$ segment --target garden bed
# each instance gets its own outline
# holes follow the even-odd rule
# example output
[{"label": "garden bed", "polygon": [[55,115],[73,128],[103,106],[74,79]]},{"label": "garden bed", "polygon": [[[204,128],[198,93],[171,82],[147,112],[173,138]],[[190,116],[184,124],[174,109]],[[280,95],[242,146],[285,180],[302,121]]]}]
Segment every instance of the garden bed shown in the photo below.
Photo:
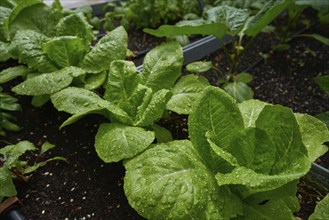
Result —
[{"label": "garden bed", "polygon": [[[97,155],[94,148],[94,139],[99,126],[106,119],[98,115],[89,115],[75,123],[59,130],[59,126],[68,118],[69,114],[59,112],[49,103],[39,109],[31,106],[31,98],[24,96],[17,96],[22,106],[22,111],[15,113],[18,122],[22,129],[18,132],[9,132],[3,139],[1,146],[10,143],[16,143],[21,140],[28,140],[34,143],[39,147],[46,141],[55,144],[56,148],[45,155],[49,157],[60,155],[64,157],[70,162],[54,161],[31,175],[28,182],[23,184],[18,183],[18,196],[23,204],[22,210],[28,219],[143,219],[128,203],[123,190],[123,178],[125,174],[125,170],[121,162],[108,164],[104,163]],[[291,42],[291,48],[286,51],[272,55],[269,59],[259,63],[248,71],[255,77],[250,85],[255,93],[255,98],[264,101],[289,107],[295,112],[313,115],[329,110],[329,97],[313,82],[313,77],[322,74],[328,74],[329,64],[329,48],[314,40],[307,38],[297,38]],[[313,211],[317,201],[328,193],[328,189],[319,189],[308,179],[304,178],[299,185],[298,195],[303,209],[295,215],[305,220]],[[169,129],[176,140],[188,138],[187,129],[187,117],[171,113],[171,120],[161,120],[160,124]],[[130,50],[140,50],[153,47],[164,40],[146,36],[141,32],[129,34]],[[242,69],[251,65],[260,58],[259,52],[269,49],[268,35],[261,35],[254,44],[258,48],[251,48],[244,59]],[[221,52],[217,51],[203,59],[212,60],[215,66],[226,62]],[[329,169],[329,154],[328,153],[315,161],[322,166]],[[321,26],[313,31],[329,37],[329,26]],[[218,76],[212,72],[204,74],[214,86]],[[47,158],[38,158],[33,155],[27,155],[32,160],[42,160]],[[8,83],[6,91],[13,85]]]}]

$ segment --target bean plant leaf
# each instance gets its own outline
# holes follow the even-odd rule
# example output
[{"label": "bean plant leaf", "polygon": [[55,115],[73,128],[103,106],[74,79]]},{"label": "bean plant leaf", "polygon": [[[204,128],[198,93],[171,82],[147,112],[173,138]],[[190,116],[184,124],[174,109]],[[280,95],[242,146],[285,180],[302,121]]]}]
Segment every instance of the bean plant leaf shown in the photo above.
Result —
[{"label": "bean plant leaf", "polygon": [[329,196],[328,194],[316,205],[314,213],[309,217],[309,220],[324,220],[329,218],[329,208],[328,210],[329,202]]},{"label": "bean plant leaf", "polygon": [[191,111],[194,103],[204,88],[210,85],[207,79],[201,76],[189,75],[182,77],[175,85],[172,90],[173,95],[166,105],[166,108],[179,114],[189,114]]},{"label": "bean plant leaf", "polygon": [[125,162],[126,174],[124,184],[125,193],[131,206],[141,215],[148,219],[228,219],[235,216],[240,212],[242,207],[240,201],[226,188],[219,188],[211,172],[203,163],[197,152],[189,141],[174,141],[162,144],[159,144],[136,157]]},{"label": "bean plant leaf", "polygon": [[71,36],[66,36],[62,37],[57,37],[45,43],[44,43],[42,47],[44,52],[47,54],[50,59],[60,67],[77,66],[80,62],[84,56],[87,51],[88,47],[85,46],[81,38],[80,38],[76,36],[75,37]]},{"label": "bean plant leaf", "polygon": [[56,26],[56,30],[57,36],[74,36],[78,37],[83,40],[84,44],[88,46],[89,46],[91,42],[94,38],[94,35],[92,31],[92,27],[88,22],[86,18],[83,14],[84,13],[78,13],[76,14],[69,15],[65,17],[64,17],[60,20]]},{"label": "bean plant leaf", "polygon": [[43,51],[42,47],[43,43],[45,43],[50,39],[44,35],[31,30],[22,30],[17,32],[11,44],[10,48],[10,52],[19,59],[19,63],[26,63],[30,68],[34,68],[41,72],[49,72],[57,70],[56,66]]},{"label": "bean plant leaf", "polygon": [[69,86],[71,83],[75,75],[80,75],[85,72],[81,69],[76,67],[70,66],[72,67],[67,67],[57,71],[49,73],[45,73],[32,78],[30,78],[19,84],[12,89],[15,93],[23,95],[39,96],[40,95],[52,94],[61,90]]},{"label": "bean plant leaf", "polygon": [[213,35],[217,37],[219,39],[223,37],[228,32],[227,28],[224,24],[220,23],[212,23],[208,21],[200,20],[194,20],[192,21],[185,21],[176,25],[163,25],[161,26],[156,30],[145,28],[147,29],[143,29],[143,31],[149,34],[153,35],[157,37],[165,37],[181,35],[190,35],[194,34],[209,35]]},{"label": "bean plant leaf", "polygon": [[24,77],[29,73],[31,72],[31,69],[28,68],[24,66],[20,65],[20,66],[11,67],[4,70],[0,72],[0,83],[5,83],[14,79],[19,76]]},{"label": "bean plant leaf", "polygon": [[284,10],[292,3],[292,0],[269,0],[262,8],[253,18],[246,23],[246,27],[244,27],[244,34],[248,35],[249,36],[255,36],[260,33],[263,29],[265,27],[271,22]]},{"label": "bean plant leaf", "polygon": [[235,35],[241,29],[248,18],[249,16],[249,11],[246,9],[240,9],[224,5],[225,6],[220,6],[214,7],[206,11],[207,20],[212,22],[215,23],[221,23],[225,24],[225,25],[231,34],[231,35]]},{"label": "bean plant leaf", "polygon": [[127,42],[128,40],[127,33],[124,28],[120,26],[107,34],[100,40],[84,58],[80,66],[91,72],[99,72],[110,67],[111,62],[115,60],[124,60],[126,56],[127,48]]},{"label": "bean plant leaf", "polygon": [[165,43],[160,45],[153,49],[145,56],[143,64],[143,70],[141,74],[143,84],[150,88],[155,92],[161,89],[171,89],[174,84],[180,75],[182,66],[183,54],[181,46],[176,42]]},{"label": "bean plant leaf", "polygon": [[154,141],[155,137],[154,132],[145,130],[144,128],[136,127],[129,126],[117,123],[105,123],[100,126],[98,131],[96,135],[95,144],[96,151],[98,155],[104,162],[108,163],[113,162],[117,162],[123,159],[131,158],[142,152]]},{"label": "bean plant leaf", "polygon": [[245,83],[241,81],[234,81],[236,82],[231,82],[224,85],[224,90],[239,102],[244,102],[242,101],[248,100],[253,98],[254,94],[251,88]]}]

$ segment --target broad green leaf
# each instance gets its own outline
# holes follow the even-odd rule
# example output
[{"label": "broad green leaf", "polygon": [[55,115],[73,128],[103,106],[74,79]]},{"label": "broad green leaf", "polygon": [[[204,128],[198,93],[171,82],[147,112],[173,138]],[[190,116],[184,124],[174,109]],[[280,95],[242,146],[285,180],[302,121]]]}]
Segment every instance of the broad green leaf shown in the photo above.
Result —
[{"label": "broad green leaf", "polygon": [[224,5],[225,6],[220,6],[214,7],[206,11],[207,20],[212,22],[213,23],[221,23],[225,25],[229,31],[231,35],[235,35],[241,29],[248,18],[249,16],[249,11],[246,9],[240,9]]},{"label": "broad green leaf", "polygon": [[320,75],[322,76],[318,76],[313,78],[314,80],[323,91],[328,95],[329,95],[329,75]]},{"label": "broad green leaf", "polygon": [[214,161],[218,160],[218,156],[214,154],[213,150],[211,149],[207,140],[207,134],[217,136],[212,141],[225,150],[229,147],[231,142],[238,132],[244,130],[244,123],[236,101],[221,89],[213,87],[206,87],[195,102],[195,104],[189,117],[188,127],[190,139],[200,154],[214,170],[219,170]]},{"label": "broad green leaf", "polygon": [[5,147],[0,149],[0,154],[6,155],[7,157],[4,166],[10,168],[12,167],[14,163],[16,163],[18,158],[23,155],[26,151],[31,151],[36,150],[35,146],[30,142],[26,141],[22,141],[14,145],[8,145]]},{"label": "broad green leaf", "polygon": [[161,26],[156,30],[145,28],[147,29],[143,29],[143,31],[149,34],[153,35],[157,37],[166,37],[180,35],[190,35],[194,34],[207,35],[213,35],[217,38],[219,39],[223,37],[228,32],[227,28],[224,24],[220,23],[211,23],[207,21],[201,20],[196,20],[192,21],[186,21],[183,23],[175,25],[163,25]]},{"label": "broad green leaf", "polygon": [[251,88],[245,83],[240,81],[235,81],[237,82],[228,83],[224,86],[224,90],[235,99],[239,102],[242,102],[253,98],[254,94]]},{"label": "broad green leaf", "polygon": [[50,143],[46,141],[47,142],[45,142],[42,144],[40,154],[43,154],[48,151],[54,148],[55,146],[55,145]]},{"label": "broad green leaf", "polygon": [[257,119],[260,113],[266,105],[268,105],[269,104],[258,100],[252,99],[250,99],[238,104],[240,110],[242,114],[244,122],[246,128],[251,127],[255,127],[255,122]]},{"label": "broad green leaf", "polygon": [[255,36],[258,34],[271,22],[284,10],[292,3],[292,0],[269,0],[266,4],[251,20],[246,23],[246,27],[244,27],[244,33],[249,36]]},{"label": "broad green leaf", "polygon": [[169,90],[163,89],[162,89],[153,94],[150,100],[146,101],[145,105],[141,105],[138,109],[135,120],[134,125],[142,127],[146,126],[153,125],[154,122],[161,118],[165,109],[166,105],[170,98],[171,98],[172,94]]},{"label": "broad green leaf", "polygon": [[154,132],[146,130],[142,128],[129,126],[117,123],[101,124],[98,131],[96,135],[95,144],[96,151],[98,155],[104,162],[108,163],[113,162],[117,162],[124,159],[128,159],[133,157],[142,152],[151,145],[155,138]]},{"label": "broad green leaf", "polygon": [[149,87],[155,92],[161,89],[171,89],[181,73],[182,64],[183,60],[183,54],[181,46],[176,42],[171,42],[162,44],[153,49],[145,56],[143,64],[143,70],[141,74],[142,79],[142,83],[148,87]]},{"label": "broad green leaf", "polygon": [[6,7],[0,6],[0,41],[7,42],[9,40],[9,36],[8,23],[9,17],[12,11],[12,10]]},{"label": "broad green leaf", "polygon": [[52,94],[61,90],[69,86],[71,83],[75,74],[80,74],[84,71],[82,69],[74,67],[67,67],[60,70],[53,72],[49,73],[45,73],[32,78],[30,78],[19,84],[12,89],[15,93],[23,95],[39,96],[40,95]]},{"label": "broad green leaf", "polygon": [[326,125],[316,118],[306,114],[297,114],[296,112],[295,116],[299,125],[300,131],[302,136],[303,142],[308,151],[308,157],[311,163],[312,162],[313,162],[319,157],[328,151],[328,147],[324,145],[325,142],[329,142],[329,132],[326,126]]},{"label": "broad green leaf", "polygon": [[63,37],[57,37],[47,42],[42,45],[43,51],[47,54],[50,59],[60,67],[77,66],[80,62],[84,56],[87,51],[88,47],[85,46],[81,38],[80,38],[76,36],[65,36]]},{"label": "broad green leaf", "polygon": [[189,141],[174,141],[162,144],[158,144],[140,155],[129,160],[125,161],[126,174],[124,182],[124,190],[130,204],[139,214],[148,219],[229,219],[241,212],[241,202],[226,187],[219,188],[211,171],[203,164],[201,159],[197,152]]},{"label": "broad green leaf", "polygon": [[[307,173],[310,167],[311,163],[308,162],[307,156],[308,152],[303,142],[301,132],[300,134],[299,126],[295,117],[290,108],[280,106],[276,106],[266,105],[256,121],[256,128],[260,129],[266,132],[270,139],[272,143],[272,147],[276,150],[275,159],[275,164],[271,171],[271,175],[276,175],[281,173],[286,172],[286,174],[296,172],[303,172]],[[308,166],[308,170],[305,166],[306,163]]]},{"label": "broad green leaf", "polygon": [[50,100],[50,95],[48,94],[46,95],[33,96],[32,99],[31,104],[36,107],[40,107],[42,106]]},{"label": "broad green leaf", "polygon": [[92,26],[90,25],[89,24],[86,18],[83,14],[84,13],[79,13],[70,15],[64,17],[60,20],[56,26],[56,35],[59,36],[74,36],[78,37],[83,40],[84,44],[87,46],[89,46],[94,37],[92,30]]},{"label": "broad green leaf", "polygon": [[98,42],[92,49],[84,58],[83,62],[81,64],[82,67],[91,72],[99,72],[110,67],[111,62],[115,60],[124,60],[126,56],[127,46],[128,36],[127,38],[127,33],[124,28],[120,26],[106,35],[100,40]]},{"label": "broad green leaf", "polygon": [[190,64],[186,65],[186,70],[193,73],[200,73],[205,72],[209,70],[213,67],[213,65],[211,61],[195,61],[197,62],[188,63]]},{"label": "broad green leaf", "polygon": [[83,80],[84,82],[84,88],[88,90],[94,90],[100,87],[105,83],[107,76],[108,75],[106,70],[103,71],[95,74],[89,74],[87,75],[85,80]]},{"label": "broad green leaf", "polygon": [[58,22],[62,17],[61,10],[52,7],[45,4],[39,0],[31,0],[27,1],[21,1],[13,10],[10,16],[9,21],[9,30],[13,36],[18,30],[33,30],[48,36],[54,36],[55,32],[55,27]]},{"label": "broad green leaf", "polygon": [[210,85],[207,79],[201,76],[189,75],[182,77],[174,86],[172,90],[173,95],[169,101],[166,106],[167,109],[175,112],[179,114],[190,114],[192,110],[193,105],[195,101],[198,97],[204,88]]},{"label": "broad green leaf", "polygon": [[133,62],[127,61],[123,61],[117,60],[119,61],[112,61],[109,71],[107,82],[105,86],[106,90],[104,96],[105,99],[118,104],[128,102],[128,101],[137,87],[141,77],[137,74],[137,70]]},{"label": "broad green leaf", "polygon": [[10,49],[11,53],[18,57],[20,63],[24,63],[28,65],[29,68],[34,68],[41,72],[51,72],[57,70],[57,68],[55,65],[43,51],[42,46],[43,43],[47,42],[50,39],[44,35],[31,30],[23,30],[17,32],[11,44]]},{"label": "broad green leaf", "polygon": [[250,83],[252,81],[253,77],[252,75],[248,73],[243,72],[238,74],[237,75],[235,80],[238,82],[242,82],[246,84]]},{"label": "broad green leaf", "polygon": [[31,72],[31,69],[29,69],[26,67],[21,65],[19,66],[11,67],[4,70],[0,72],[0,83],[5,83],[14,79],[19,76],[24,77],[29,73]]},{"label": "broad green leaf", "polygon": [[328,210],[329,204],[329,196],[328,194],[316,205],[314,213],[309,217],[309,220],[325,220],[329,218],[329,208]]},{"label": "broad green leaf", "polygon": [[[11,58],[11,55],[8,49],[10,44],[8,43],[7,43],[0,41],[0,62],[4,62]],[[1,36],[1,32],[0,34]]]},{"label": "broad green leaf", "polygon": [[11,111],[16,111],[21,110],[21,108],[20,104],[17,103],[18,100],[14,97],[4,93],[0,93],[0,109]]},{"label": "broad green leaf", "polygon": [[69,87],[56,93],[52,95],[51,96],[51,100],[53,104],[58,111],[64,111],[71,114],[76,114],[78,113],[96,109],[103,107],[105,108],[109,103],[105,100],[100,97],[100,96],[93,92],[85,89],[73,87]]},{"label": "broad green leaf", "polygon": [[171,132],[167,129],[163,127],[156,124],[152,124],[154,125],[152,127],[155,134],[155,136],[157,143],[163,143],[171,141],[173,141],[173,138]]}]

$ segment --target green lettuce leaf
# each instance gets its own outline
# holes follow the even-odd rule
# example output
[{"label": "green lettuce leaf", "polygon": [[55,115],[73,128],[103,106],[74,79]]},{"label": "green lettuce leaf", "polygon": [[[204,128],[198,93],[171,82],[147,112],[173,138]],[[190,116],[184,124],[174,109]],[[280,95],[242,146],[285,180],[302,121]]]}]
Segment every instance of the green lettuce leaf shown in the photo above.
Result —
[{"label": "green lettuce leaf", "polygon": [[20,76],[23,77],[24,77],[29,73],[31,72],[31,69],[29,69],[26,67],[21,65],[19,66],[11,67],[4,70],[0,72],[0,83],[5,83]]},{"label": "green lettuce leaf", "polygon": [[161,89],[171,89],[176,81],[180,75],[182,66],[183,55],[181,46],[176,42],[165,43],[160,45],[153,49],[145,56],[143,64],[143,70],[141,74],[142,79],[142,83],[146,86],[150,88],[155,92]]},{"label": "green lettuce leaf", "polygon": [[328,194],[316,205],[314,213],[310,216],[309,220],[325,220],[329,218],[329,208],[328,210],[329,202],[329,196]]},{"label": "green lettuce leaf", "polygon": [[111,62],[115,60],[124,60],[126,56],[127,46],[128,36],[127,38],[127,33],[124,28],[121,26],[110,32],[101,39],[84,58],[80,66],[91,72],[99,72],[110,67]]},{"label": "green lettuce leaf", "polygon": [[62,37],[58,37],[54,38],[47,42],[42,45],[43,50],[51,60],[55,63],[60,67],[77,66],[81,61],[89,48],[85,46],[81,38],[80,38],[76,36],[66,36]]},{"label": "green lettuce leaf", "polygon": [[174,86],[172,90],[173,95],[169,101],[166,106],[167,109],[175,112],[179,114],[190,114],[194,103],[204,88],[210,85],[207,79],[201,76],[192,75],[188,75],[183,77],[174,85]]},{"label": "green lettuce leaf", "polygon": [[154,132],[146,130],[142,128],[129,126],[117,123],[108,123],[104,124],[101,124],[96,135],[95,144],[96,151],[98,155],[104,162],[108,163],[113,162],[117,162],[123,159],[131,158],[142,152],[154,141],[155,137]]},{"label": "green lettuce leaf", "polygon": [[235,195],[230,192],[228,188],[224,187],[218,187],[211,171],[203,164],[201,159],[197,152],[189,141],[174,141],[163,144],[159,144],[132,159],[125,161],[126,174],[124,182],[124,190],[130,204],[138,213],[148,219],[228,219],[235,216],[241,212],[242,205]]}]

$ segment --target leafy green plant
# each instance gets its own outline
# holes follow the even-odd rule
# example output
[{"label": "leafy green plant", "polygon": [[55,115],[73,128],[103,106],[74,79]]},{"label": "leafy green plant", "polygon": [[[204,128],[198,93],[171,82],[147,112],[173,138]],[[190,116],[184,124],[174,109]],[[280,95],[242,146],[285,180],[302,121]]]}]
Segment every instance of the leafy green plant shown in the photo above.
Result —
[{"label": "leafy green plant", "polygon": [[[199,9],[198,1],[176,0],[133,0],[129,1],[121,1],[119,6],[115,4],[111,3],[106,7],[104,8],[105,12],[109,7],[112,11],[106,12],[105,16],[108,20],[110,24],[114,20],[119,19],[121,24],[127,28],[129,28],[130,24],[134,24],[137,29],[143,28],[147,27],[152,28],[156,27],[161,24],[166,24],[175,21],[180,20],[186,15],[196,14],[197,16],[203,12]],[[215,1],[211,0],[206,0],[205,3],[207,4],[211,4]]]},{"label": "leafy green plant", "polygon": [[[236,80],[241,79],[238,75],[239,73],[237,69],[242,56],[247,49],[252,43],[256,36],[273,20],[285,9],[288,7],[291,2],[290,0],[270,0],[254,15],[250,15],[250,12],[246,9],[240,9],[225,5],[214,7],[205,12],[206,18],[197,20],[183,21],[180,22],[175,25],[163,25],[156,30],[148,29],[144,29],[145,32],[158,37],[168,36],[197,34],[206,35],[213,35],[222,43],[223,51],[230,62],[230,68],[227,74],[227,81],[230,83],[225,83],[224,88],[229,94],[241,101],[249,99],[253,97],[252,91],[246,82]],[[229,49],[220,39],[225,35],[231,36],[232,42],[232,53]]]},{"label": "leafy green plant", "polygon": [[329,218],[329,208],[328,210],[329,204],[329,196],[328,194],[316,205],[314,213],[310,216],[309,220],[324,220]]},{"label": "leafy green plant", "polygon": [[161,45],[151,50],[145,57],[143,70],[139,75],[134,64],[129,61],[114,61],[111,63],[103,97],[101,97],[91,91],[80,88],[70,87],[56,93],[51,96],[51,100],[56,108],[60,111],[64,111],[73,115],[62,124],[62,127],[73,123],[84,115],[97,113],[103,115],[110,120],[110,122],[101,124],[96,135],[95,146],[97,152],[100,158],[106,162],[113,162],[132,157],[145,150],[154,141],[156,136],[158,142],[165,139],[171,139],[171,136],[167,130],[156,124],[156,121],[161,118],[168,102],[172,95],[171,89],[180,75],[183,57],[182,50],[178,43],[174,42],[171,42]]},{"label": "leafy green plant", "polygon": [[124,189],[129,202],[138,213],[148,219],[295,219],[292,213],[300,208],[296,194],[298,180],[310,170],[313,161],[328,150],[323,143],[329,140],[329,131],[323,123],[309,115],[303,114],[295,114],[288,108],[277,105],[273,105],[256,100],[249,100],[239,104],[223,90],[213,87],[207,87],[198,98],[189,117],[188,128],[190,140],[173,141],[154,145],[136,157],[124,161],[126,172],[124,184]]},{"label": "leafy green plant", "polygon": [[6,134],[5,130],[12,131],[17,131],[21,128],[12,121],[15,121],[15,117],[6,111],[17,111],[21,110],[21,106],[17,103],[17,99],[16,98],[2,92],[2,87],[0,87],[0,135],[4,135]]},{"label": "leafy green plant", "polygon": [[44,166],[49,162],[55,160],[59,160],[66,161],[66,159],[62,157],[57,156],[43,161],[37,161],[41,159],[45,153],[55,147],[55,146],[47,142],[42,145],[41,148],[37,154],[37,160],[33,162],[20,159],[21,156],[27,152],[35,152],[39,150],[30,142],[26,141],[21,141],[14,145],[8,145],[0,149],[0,203],[4,197],[8,197],[15,196],[17,193],[15,185],[12,179],[18,179],[23,181],[27,181],[26,175],[32,173],[40,167]]}]

